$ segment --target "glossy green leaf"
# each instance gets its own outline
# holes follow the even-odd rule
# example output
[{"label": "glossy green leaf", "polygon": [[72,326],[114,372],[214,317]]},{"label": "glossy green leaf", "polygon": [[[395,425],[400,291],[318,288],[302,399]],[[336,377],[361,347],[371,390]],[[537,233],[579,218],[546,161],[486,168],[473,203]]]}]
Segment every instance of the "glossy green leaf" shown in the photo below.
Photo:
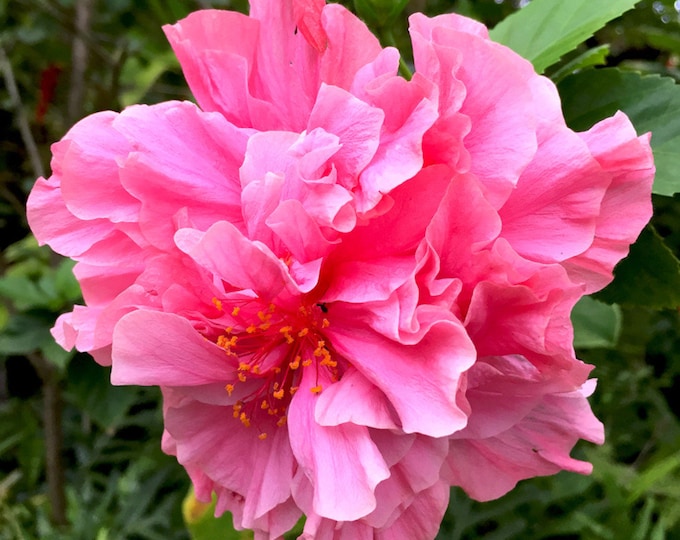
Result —
[{"label": "glossy green leaf", "polygon": [[632,8],[638,0],[534,0],[525,7],[499,23],[490,33],[492,39],[509,47],[532,62],[537,72],[541,73],[549,66],[557,62],[563,55],[572,50],[611,20]]},{"label": "glossy green leaf", "polygon": [[631,248],[629,256],[616,267],[614,272],[615,276],[614,282],[595,296],[599,299],[611,303],[641,305],[658,309],[663,308],[674,308],[680,305],[680,262],[673,254],[656,231],[649,227],[643,231],[638,240]]},{"label": "glossy green leaf", "polygon": [[651,144],[654,154],[656,169],[654,192],[661,195],[672,195],[680,190],[680,86],[671,79],[653,75],[643,76],[637,73],[608,68],[609,69],[588,70],[565,78],[558,86],[562,99],[564,115],[569,125],[576,130],[585,130],[601,119],[611,116],[618,110],[624,111],[630,118],[639,133],[652,132]]},{"label": "glossy green leaf", "polygon": [[577,303],[572,312],[571,317],[574,328],[574,346],[578,348],[592,348],[599,347],[610,348],[616,346],[621,328],[622,317],[620,308],[615,305],[610,305],[599,302],[590,297],[584,297]]},{"label": "glossy green leaf", "polygon": [[570,74],[575,73],[587,68],[606,64],[606,59],[610,52],[610,46],[606,44],[587,50],[572,60],[550,75],[550,77],[554,82],[558,82]]}]

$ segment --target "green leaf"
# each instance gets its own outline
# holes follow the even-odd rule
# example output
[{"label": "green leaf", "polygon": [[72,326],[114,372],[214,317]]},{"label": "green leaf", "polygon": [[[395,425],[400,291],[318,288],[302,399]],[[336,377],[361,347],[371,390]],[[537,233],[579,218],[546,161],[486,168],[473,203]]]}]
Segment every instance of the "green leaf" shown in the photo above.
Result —
[{"label": "green leaf", "polygon": [[680,451],[673,454],[652,465],[639,474],[635,479],[630,487],[631,492],[628,497],[629,503],[633,504],[646,493],[650,492],[657,483],[666,479],[680,468]]},{"label": "green leaf", "polygon": [[46,319],[30,314],[18,314],[10,317],[8,324],[0,332],[0,354],[7,355],[13,355],[26,354],[34,351],[53,339],[49,332],[50,324]]},{"label": "green leaf", "polygon": [[600,120],[613,114],[619,109],[627,114],[639,133],[652,132],[651,144],[655,158],[656,174],[653,192],[662,195],[672,195],[680,190],[680,86],[671,79],[653,75],[644,76],[633,72],[627,72],[612,68],[589,70],[567,77],[558,86],[561,95],[564,114],[569,126],[576,130],[585,130]]},{"label": "green leaf", "polygon": [[528,5],[499,23],[490,33],[492,39],[509,47],[522,56],[532,62],[537,72],[542,73],[546,68],[559,60],[561,56],[570,51],[590,37],[607,23],[633,7],[638,0],[534,0]]},{"label": "green leaf", "polygon": [[622,317],[620,308],[615,305],[608,305],[597,301],[590,297],[583,297],[576,305],[572,312],[571,317],[574,328],[574,346],[578,348],[593,348],[598,347],[611,348],[615,346],[618,340],[621,328]]},{"label": "green leaf", "polygon": [[680,53],[680,37],[676,32],[648,25],[646,25],[639,28],[638,29],[648,44],[652,47],[656,49],[671,52]]},{"label": "green leaf", "polygon": [[680,263],[653,228],[648,227],[642,233],[635,244],[631,247],[629,256],[616,267],[614,273],[615,279],[607,288],[596,294],[596,298],[600,299],[608,303],[629,304],[647,306],[657,309],[664,308],[674,308],[680,305]]},{"label": "green leaf", "polygon": [[91,358],[84,355],[78,355],[70,361],[68,368],[68,378],[69,382],[68,391],[73,401],[90,416],[93,421],[106,430],[112,430],[122,423],[127,412],[137,399],[138,393],[136,388],[124,386],[114,386],[110,384],[110,370],[95,363]]},{"label": "green leaf", "polygon": [[68,351],[65,350],[53,340],[49,339],[40,348],[44,358],[57,367],[60,371],[64,371],[70,361],[76,352],[72,350]]},{"label": "green leaf", "polygon": [[580,71],[587,68],[606,64],[606,59],[610,52],[610,46],[606,44],[587,50],[572,60],[550,75],[550,77],[556,84],[570,74]]},{"label": "green leaf", "polygon": [[408,3],[408,0],[354,0],[355,9],[358,15],[371,27],[383,27],[392,24],[395,19],[400,15]]},{"label": "green leaf", "polygon": [[50,305],[50,298],[46,296],[44,291],[37,284],[27,277],[22,275],[6,275],[0,278],[0,296],[12,301],[15,307],[20,311],[25,311],[34,308],[46,307]]},{"label": "green leaf", "polygon": [[126,90],[120,93],[120,102],[124,107],[141,102],[162,74],[178,65],[176,58],[171,50],[167,50],[166,52],[156,55],[146,63],[135,57],[130,58],[124,65],[123,71],[121,76],[122,84]]}]

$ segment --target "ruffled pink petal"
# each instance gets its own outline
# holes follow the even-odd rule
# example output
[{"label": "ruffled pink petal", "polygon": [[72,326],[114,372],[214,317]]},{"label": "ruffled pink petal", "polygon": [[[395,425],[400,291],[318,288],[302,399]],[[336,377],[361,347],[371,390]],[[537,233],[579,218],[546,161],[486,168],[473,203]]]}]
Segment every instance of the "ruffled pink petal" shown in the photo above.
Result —
[{"label": "ruffled pink petal", "polygon": [[318,398],[310,389],[318,384],[326,388],[331,383],[320,369],[316,377],[311,369],[306,369],[300,385],[289,407],[288,420],[291,447],[300,467],[313,486],[313,510],[321,516],[338,521],[349,521],[361,518],[374,510],[377,503],[374,492],[376,485],[389,476],[389,471],[379,451],[371,439],[367,428],[350,423],[333,426],[320,426],[315,419],[315,410]]},{"label": "ruffled pink petal", "polygon": [[325,5],[325,0],[293,0],[293,12],[297,27],[311,46],[322,54],[327,45],[327,36],[321,24],[321,15]]},{"label": "ruffled pink petal", "polygon": [[73,215],[66,207],[61,190],[61,180],[53,175],[49,179],[39,178],[32,189],[27,202],[27,216],[28,222],[40,245],[49,244],[52,249],[65,256],[72,257],[77,257],[83,254],[96,243],[106,239],[114,233],[114,226],[106,219],[91,220],[84,222]]},{"label": "ruffled pink petal", "polygon": [[[376,492],[379,502],[377,509],[363,520],[367,524],[377,529],[381,529],[391,526],[398,517],[407,510],[422,493],[440,482],[440,470],[448,452],[448,441],[444,438],[437,439],[423,436],[416,436],[404,454],[390,468],[390,477],[378,485]],[[372,431],[372,438],[383,452],[390,453],[389,447],[395,445],[401,445],[399,440],[407,437],[383,430],[377,431]],[[440,523],[436,521],[433,525]]]},{"label": "ruffled pink petal", "polygon": [[584,383],[589,370],[582,369],[582,364],[576,362],[557,376],[547,376],[525,358],[518,355],[509,355],[494,357],[482,357],[467,373],[467,386],[465,394],[472,411],[466,428],[453,435],[454,439],[484,439],[496,436],[514,426],[529,414],[543,399],[546,394],[571,391],[578,388]]},{"label": "ruffled pink petal", "polygon": [[370,165],[362,172],[360,180],[362,190],[358,205],[359,210],[363,212],[372,209],[384,194],[389,193],[395,188],[414,176],[422,169],[423,163],[422,143],[425,132],[432,127],[438,116],[436,106],[432,101],[428,99],[420,86],[414,82],[408,82],[399,77],[391,77],[383,81],[376,81],[366,89],[367,98],[371,104],[385,111],[384,125],[380,138],[380,144]]},{"label": "ruffled pink petal", "polygon": [[90,115],[76,124],[58,144],[61,149],[55,151],[53,164],[60,172],[62,193],[68,209],[77,217],[84,220],[94,220],[100,218],[106,218],[113,222],[135,222],[141,204],[124,189],[120,182],[119,175],[120,161],[126,157],[132,148],[130,142],[114,128],[114,124],[119,115],[110,111]]},{"label": "ruffled pink petal", "polygon": [[263,244],[251,241],[240,233],[230,222],[218,221],[204,233],[190,229],[180,229],[175,236],[176,245],[201,266],[236,289],[250,289],[268,301],[275,298],[285,287],[296,288],[288,273],[286,265],[280,260]]},{"label": "ruffled pink petal", "polygon": [[530,259],[542,262],[560,262],[585,251],[592,242],[603,197],[610,182],[610,176],[604,172],[581,139],[567,128],[556,125],[542,127],[539,133],[539,148],[534,159],[522,174],[517,187],[499,212],[503,223],[503,235],[519,254]]},{"label": "ruffled pink petal", "polygon": [[414,258],[406,256],[400,257],[395,256],[372,260],[341,262],[334,266],[333,273],[335,278],[331,282],[323,297],[325,302],[332,302],[339,301],[358,304],[389,299],[387,298],[414,273],[415,263]]},{"label": "ruffled pink petal", "polygon": [[484,196],[481,187],[473,175],[454,175],[441,199],[439,207],[428,226],[426,234],[427,241],[437,254],[439,259],[441,277],[458,277],[464,275],[466,265],[475,265],[474,254],[489,246],[501,231],[502,224],[498,214]]},{"label": "ruffled pink petal", "polygon": [[206,111],[219,111],[230,121],[240,126],[251,126],[248,83],[253,67],[260,30],[259,22],[239,13],[220,10],[201,10],[193,13],[174,25],[165,25],[163,29],[181,65],[188,84],[202,109]]},{"label": "ruffled pink petal", "polygon": [[190,386],[230,380],[234,378],[238,366],[222,349],[199,334],[187,320],[174,314],[139,310],[132,312],[121,318],[115,328],[113,338],[113,364],[111,378],[113,384],[122,385],[127,384],[169,386]]},{"label": "ruffled pink petal", "polygon": [[334,324],[326,331],[335,349],[352,363],[363,375],[386,395],[399,417],[404,433],[419,433],[435,437],[447,436],[465,426],[468,417],[457,402],[456,397],[462,373],[471,366],[475,358],[475,352],[463,330],[452,321],[441,321],[428,328],[419,342],[412,345],[404,345],[392,341],[347,319],[336,323],[334,318]]},{"label": "ruffled pink petal", "polygon": [[203,112],[191,103],[168,102],[157,106],[137,106],[126,109],[114,122],[114,128],[135,141],[134,150],[122,165],[121,182],[142,204],[138,219],[142,231],[146,238],[160,248],[167,250],[173,247],[173,234],[179,228],[177,221],[179,213],[183,209],[182,219],[187,220],[196,227],[204,229],[219,219],[227,219],[236,225],[241,222],[241,189],[238,171],[246,148],[247,134],[226,122],[221,115]]},{"label": "ruffled pink petal", "polygon": [[350,368],[343,375],[341,380],[327,388],[319,395],[315,410],[315,419],[321,426],[336,426],[341,424],[352,423],[357,425],[381,429],[398,429],[392,409],[384,393],[364,377],[358,370]]},{"label": "ruffled pink petal", "polygon": [[467,331],[475,344],[480,357],[511,354],[518,354],[526,357],[542,371],[562,373],[563,377],[585,378],[590,368],[582,364],[583,371],[570,371],[575,361],[573,349],[573,331],[569,317],[571,309],[580,295],[578,289],[570,288],[563,270],[558,267],[549,267],[522,285],[512,286],[483,282],[475,288],[465,322]]},{"label": "ruffled pink petal", "polygon": [[[528,62],[509,49],[488,40],[485,28],[461,16],[449,15],[430,19],[418,13],[410,18],[416,68],[416,72],[437,84],[441,128],[435,124],[435,134],[444,136],[445,145],[430,142],[430,161],[445,162],[465,173],[468,169],[467,153],[469,157],[469,170],[479,177],[486,190],[487,199],[497,208],[508,198],[521,173],[536,152],[536,109],[547,105],[535,103],[528,83],[536,75]],[[464,149],[459,148],[464,138]],[[559,100],[549,106],[559,105]]]},{"label": "ruffled pink petal", "polygon": [[612,180],[602,201],[595,230],[595,238],[591,246],[583,253],[567,260],[564,265],[574,280],[586,284],[586,292],[591,293],[601,289],[613,279],[612,270],[619,260],[626,256],[629,248],[652,215],[650,192],[655,172],[648,134],[638,138],[632,125],[626,116],[619,112],[613,117],[598,123],[581,136],[604,171],[610,175]]},{"label": "ruffled pink petal", "polygon": [[358,71],[363,67],[376,59],[382,50],[378,40],[363,22],[339,4],[329,3],[324,9],[322,15],[322,24],[328,38],[328,45],[319,63],[319,71],[321,80],[325,83],[349,90]]},{"label": "ruffled pink petal", "polygon": [[310,116],[307,128],[310,131],[317,127],[337,136],[339,140],[340,148],[333,158],[333,162],[338,171],[340,183],[349,189],[354,187],[352,182],[365,167],[371,162],[379,145],[381,129],[385,116],[382,110],[368,105],[340,88],[322,84],[315,104]]},{"label": "ruffled pink petal", "polygon": [[[247,428],[232,416],[230,408],[208,405],[191,400],[185,401],[176,407],[170,406],[165,410],[165,423],[168,433],[174,440],[178,461],[188,467],[198,467],[205,475],[222,488],[218,493],[218,513],[238,506],[238,526],[247,528],[276,529],[276,523],[270,523],[268,514],[287,502],[291,496],[290,487],[295,466],[286,429],[277,427],[273,421],[262,418],[258,425]],[[280,525],[292,526],[297,519],[296,515],[289,515]],[[263,431],[267,433],[265,440],[259,437]],[[290,508],[283,508],[285,514],[290,514]],[[215,429],[217,421],[221,429]]]},{"label": "ruffled pink petal", "polygon": [[[394,189],[388,196],[394,203],[389,211],[366,222],[361,222],[353,231],[343,238],[343,242],[334,252],[331,257],[335,264],[345,261],[379,259],[386,256],[402,255],[405,253],[414,252],[424,235],[427,227],[440,204],[451,178],[451,170],[443,166],[426,167],[414,178]],[[409,215],[408,221],[402,218]]]},{"label": "ruffled pink petal", "polygon": [[446,482],[439,482],[431,487],[419,493],[414,499],[409,506],[399,513],[391,525],[376,531],[375,540],[401,540],[407,538],[411,540],[429,540],[435,537],[438,531],[449,501],[450,488]]},{"label": "ruffled pink petal", "polygon": [[588,463],[570,458],[569,453],[576,442],[582,438],[601,445],[604,439],[603,425],[592,414],[586,398],[592,390],[592,384],[587,384],[580,390],[566,393],[548,394],[526,417],[503,433],[486,439],[451,439],[446,478],[455,485],[459,485],[473,498],[482,501],[498,498],[514,487],[519,480],[536,476],[551,475],[563,469],[588,475],[593,467]]},{"label": "ruffled pink petal", "polygon": [[302,204],[293,198],[280,203],[267,220],[267,224],[297,261],[301,263],[307,263],[311,261],[318,260],[328,255],[336,242],[329,241],[323,234],[319,226],[306,211]]}]

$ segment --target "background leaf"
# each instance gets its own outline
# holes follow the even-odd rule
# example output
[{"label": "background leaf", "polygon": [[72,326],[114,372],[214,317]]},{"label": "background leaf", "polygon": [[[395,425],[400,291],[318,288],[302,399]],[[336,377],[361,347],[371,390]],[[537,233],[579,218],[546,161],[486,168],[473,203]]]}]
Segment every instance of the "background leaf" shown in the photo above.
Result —
[{"label": "background leaf", "polygon": [[587,129],[600,120],[613,114],[620,109],[628,115],[639,133],[652,132],[651,144],[654,154],[656,169],[654,192],[666,196],[680,191],[680,86],[671,79],[655,75],[643,76],[637,73],[609,68],[605,69],[589,70],[565,78],[558,86],[561,95],[564,114],[569,126],[578,131]]},{"label": "background leaf", "polygon": [[541,73],[549,66],[555,63],[565,54],[590,37],[607,23],[633,7],[638,0],[568,0],[534,0],[524,8],[499,23],[490,33],[492,39],[509,47],[522,56],[532,62],[537,72]]},{"label": "background leaf", "polygon": [[578,348],[611,347],[616,345],[620,333],[622,317],[620,308],[615,305],[610,305],[599,302],[590,297],[583,297],[576,305],[572,311],[571,318],[574,328],[574,346]]},{"label": "background leaf", "polygon": [[632,304],[657,308],[672,308],[680,305],[680,263],[653,228],[649,227],[643,231],[638,240],[631,248],[629,256],[614,269],[615,279],[607,288],[594,296],[609,303]]}]

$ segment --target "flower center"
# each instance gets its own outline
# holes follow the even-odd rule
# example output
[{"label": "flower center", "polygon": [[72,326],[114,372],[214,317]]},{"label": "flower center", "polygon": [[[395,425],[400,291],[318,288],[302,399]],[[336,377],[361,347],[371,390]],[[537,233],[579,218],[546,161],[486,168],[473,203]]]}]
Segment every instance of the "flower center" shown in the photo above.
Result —
[{"label": "flower center", "polygon": [[[246,301],[225,307],[219,299],[213,299],[213,304],[220,310],[227,314],[232,322],[215,341],[229,356],[239,359],[238,378],[224,386],[230,397],[240,385],[247,388],[247,394],[233,405],[233,415],[247,427],[251,426],[256,416],[263,413],[275,417],[278,427],[285,425],[288,406],[293,396],[299,388],[303,370],[314,369],[316,384],[309,390],[316,395],[324,390],[319,382],[319,370],[327,370],[330,380],[338,381],[338,362],[334,360],[332,348],[323,335],[323,330],[331,324],[325,316],[327,310],[323,304],[303,305],[293,311],[281,309],[271,302],[265,309],[258,300]],[[263,431],[260,435],[261,440],[268,435]]]}]

